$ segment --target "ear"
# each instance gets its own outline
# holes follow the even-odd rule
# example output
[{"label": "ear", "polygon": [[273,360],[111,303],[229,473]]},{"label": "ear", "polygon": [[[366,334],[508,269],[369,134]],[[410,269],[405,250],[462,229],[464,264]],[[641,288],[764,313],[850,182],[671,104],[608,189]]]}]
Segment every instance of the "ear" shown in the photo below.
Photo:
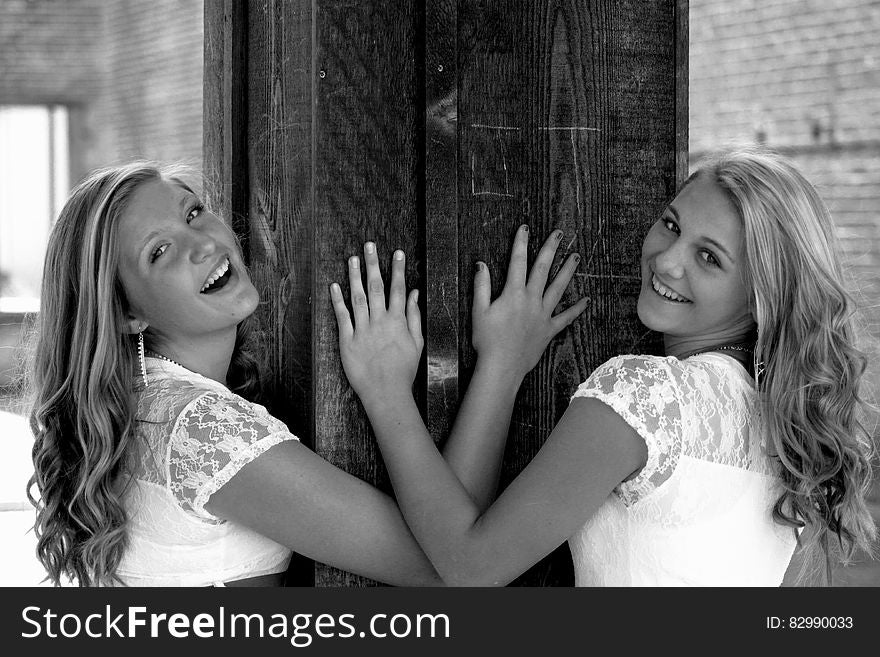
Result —
[{"label": "ear", "polygon": [[148,323],[130,314],[123,322],[122,328],[122,332],[128,334],[135,334],[143,332],[148,327]]}]

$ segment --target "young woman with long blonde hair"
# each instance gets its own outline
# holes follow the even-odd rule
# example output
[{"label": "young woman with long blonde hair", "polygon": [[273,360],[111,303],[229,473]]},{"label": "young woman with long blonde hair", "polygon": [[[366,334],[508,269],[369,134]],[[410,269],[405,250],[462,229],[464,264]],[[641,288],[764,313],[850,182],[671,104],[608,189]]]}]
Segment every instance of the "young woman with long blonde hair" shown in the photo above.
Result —
[{"label": "young woman with long blonde hair", "polygon": [[[343,365],[371,420],[404,517],[440,575],[450,584],[494,585],[507,583],[568,539],[579,585],[780,585],[799,539],[809,564],[845,560],[858,548],[872,551],[876,528],[864,501],[871,477],[871,438],[865,428],[859,385],[867,360],[855,345],[852,301],[845,290],[833,223],[815,189],[791,164],[772,152],[741,148],[703,163],[650,229],[643,243],[638,313],[644,325],[663,334],[666,356],[621,355],[598,367],[575,392],[570,405],[535,458],[486,511],[478,507],[435,449],[412,400],[409,377],[421,349],[399,315],[388,320],[381,295],[371,299],[384,323],[375,327],[372,314],[356,309],[353,326],[338,285],[330,289],[338,319]],[[546,326],[532,320],[548,312],[542,276],[526,276],[527,229],[522,226],[515,240],[507,280],[501,296],[490,304],[490,282],[485,265],[476,274],[473,324],[478,363],[455,425],[460,434],[500,460],[504,439],[491,431],[500,410],[508,413],[520,383],[542,354]],[[554,250],[546,245],[537,256],[533,271],[547,272]],[[367,278],[373,289],[382,290],[378,268],[368,264]],[[352,270],[352,294],[361,295],[360,277]],[[498,470],[486,468],[483,475],[490,483]]]},{"label": "young woman with long blonde hair", "polygon": [[[328,564],[392,584],[427,585],[442,583],[409,531],[391,497],[336,468],[300,444],[284,425],[251,399],[259,377],[247,326],[259,300],[232,232],[199,199],[178,174],[149,164],[136,163],[97,171],[74,189],[52,232],[46,257],[32,385],[35,397],[30,423],[35,437],[33,489],[38,556],[55,585],[67,579],[82,585],[279,585],[293,550]],[[393,317],[405,318],[414,340],[421,340],[415,293],[405,297],[404,254],[398,250],[392,263]],[[464,482],[480,482],[487,455],[457,440],[458,449],[446,453],[452,468]],[[478,504],[488,504],[494,487],[481,484],[469,488]],[[560,298],[575,269],[572,261],[552,285]],[[558,331],[585,308],[582,301],[554,321]],[[374,246],[368,243],[365,256],[371,267],[378,261]],[[366,296],[356,299],[356,313],[367,305]]]}]

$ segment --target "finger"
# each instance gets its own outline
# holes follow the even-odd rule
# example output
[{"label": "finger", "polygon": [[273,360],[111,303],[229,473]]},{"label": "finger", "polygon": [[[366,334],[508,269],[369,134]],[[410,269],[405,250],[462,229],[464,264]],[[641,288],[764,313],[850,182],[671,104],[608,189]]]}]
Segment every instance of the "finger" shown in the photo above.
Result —
[{"label": "finger", "polygon": [[418,304],[418,290],[414,290],[410,292],[407,302],[406,316],[408,329],[416,344],[420,346],[424,345],[421,324],[421,316]]},{"label": "finger", "polygon": [[551,318],[551,325],[553,329],[554,335],[570,325],[573,321],[585,311],[590,302],[590,297],[584,297],[566,310]]},{"label": "finger", "polygon": [[560,301],[565,290],[568,286],[575,272],[580,261],[580,254],[571,254],[557,273],[545,292],[543,297],[544,307],[552,311]]},{"label": "finger", "polygon": [[488,268],[486,264],[482,262],[477,262],[474,280],[474,288],[473,311],[484,310],[489,307],[491,300],[491,276]]},{"label": "finger", "polygon": [[375,316],[386,312],[384,285],[380,271],[376,245],[372,242],[367,242],[364,246],[364,255],[370,315]]},{"label": "finger", "polygon": [[562,236],[562,230],[554,230],[548,238],[544,242],[533,265],[529,274],[527,286],[530,290],[538,294],[542,294],[546,285],[549,272],[553,263],[554,257]]},{"label": "finger", "polygon": [[351,301],[354,319],[354,325],[356,329],[361,328],[369,323],[369,309],[366,296],[364,292],[361,276],[360,259],[356,256],[349,258],[349,279],[351,294]]},{"label": "finger", "polygon": [[389,303],[388,308],[389,312],[394,313],[404,313],[406,302],[405,263],[405,253],[401,250],[397,250],[393,253]]},{"label": "finger", "polygon": [[330,293],[332,306],[336,317],[338,327],[340,344],[346,343],[351,340],[353,333],[353,328],[348,310],[346,306],[340,286],[335,282],[330,285]]},{"label": "finger", "polygon": [[505,283],[505,289],[512,287],[522,287],[525,285],[527,265],[527,257],[528,235],[529,230],[527,225],[522,225],[517,232],[511,252],[510,262],[508,268],[507,279]]}]

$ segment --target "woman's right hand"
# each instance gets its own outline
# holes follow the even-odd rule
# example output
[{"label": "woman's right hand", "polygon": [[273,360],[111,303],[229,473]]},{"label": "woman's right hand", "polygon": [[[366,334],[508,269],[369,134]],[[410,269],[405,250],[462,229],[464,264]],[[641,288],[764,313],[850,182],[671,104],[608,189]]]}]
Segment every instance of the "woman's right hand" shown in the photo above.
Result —
[{"label": "woman's right hand", "polygon": [[562,236],[562,230],[554,230],[544,243],[527,277],[528,225],[519,228],[512,248],[506,283],[501,295],[492,303],[490,274],[485,263],[478,262],[474,281],[473,322],[472,341],[481,361],[487,360],[516,376],[523,377],[536,365],[551,339],[586,309],[589,299],[584,297],[558,315],[552,315],[576,269],[580,258],[578,254],[570,254],[548,287],[545,288],[554,257]]},{"label": "woman's right hand", "polygon": [[387,306],[376,246],[373,242],[366,242],[364,249],[364,260],[368,291],[364,292],[360,259],[356,256],[349,258],[348,264],[354,325],[346,307],[341,289],[337,283],[331,284],[330,293],[339,331],[340,354],[344,370],[352,387],[365,404],[375,400],[392,397],[396,394],[410,395],[424,343],[422,332],[417,290],[406,293],[405,270],[405,254],[399,250],[394,252],[389,297]]}]

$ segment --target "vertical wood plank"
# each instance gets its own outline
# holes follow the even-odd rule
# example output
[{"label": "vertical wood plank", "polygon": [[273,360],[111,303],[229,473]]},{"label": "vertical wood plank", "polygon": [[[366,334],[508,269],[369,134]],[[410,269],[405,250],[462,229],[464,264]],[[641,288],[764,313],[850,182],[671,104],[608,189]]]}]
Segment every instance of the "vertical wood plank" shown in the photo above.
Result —
[{"label": "vertical wood plank", "polygon": [[[475,358],[468,340],[471,291],[465,282],[475,259],[488,258],[496,294],[503,285],[509,245],[519,223],[530,223],[532,257],[550,230],[559,226],[565,234],[556,263],[575,250],[584,258],[564,305],[583,294],[592,300],[587,312],[571,329],[554,341],[520,391],[511,427],[502,484],[508,483],[531,459],[567,405],[571,392],[600,362],[617,353],[652,350],[651,337],[641,329],[634,308],[640,285],[638,264],[642,235],[665,202],[675,179],[675,57],[673,1],[638,2],[553,0],[487,2],[459,1],[459,219],[462,369],[468,372]],[[541,585],[571,583],[571,567],[565,548],[516,581],[520,584]]]},{"label": "vertical wood plank", "polygon": [[245,258],[249,262],[247,243],[247,133],[245,127],[247,123],[247,3],[230,0],[213,0],[204,4],[204,12],[203,174],[205,197],[208,205],[218,211],[242,241]]},{"label": "vertical wood plank", "polygon": [[[340,468],[388,490],[388,479],[369,425],[358,399],[347,383],[338,355],[337,332],[327,290],[331,281],[338,281],[348,293],[346,257],[362,253],[364,240],[377,241],[383,274],[387,284],[391,251],[401,247],[408,255],[407,276],[410,287],[419,285],[424,265],[424,220],[419,215],[424,183],[424,86],[421,63],[416,56],[424,18],[423,7],[408,0],[386,1],[315,0],[316,96],[314,168],[315,233],[313,307],[315,450]],[[371,586],[370,580],[324,566],[316,567],[316,586]],[[417,389],[423,404],[424,384]]]},{"label": "vertical wood plank", "polygon": [[[270,376],[267,406],[307,445],[314,446],[313,346],[312,342],[314,222],[312,202],[312,3],[308,0],[251,0],[248,4],[247,94],[249,110],[246,128],[248,147],[248,233],[252,277],[262,296],[257,315],[265,335]],[[314,579],[312,562],[295,556],[288,571],[288,584],[313,585]]]},{"label": "vertical wood plank", "polygon": [[424,63],[426,96],[425,125],[425,185],[424,214],[426,241],[425,314],[424,328],[427,358],[427,426],[435,443],[447,438],[460,401],[460,391],[458,383],[459,355],[458,209],[456,195],[457,117],[457,64],[456,57],[457,9],[455,0],[426,0],[424,31],[425,52]]},{"label": "vertical wood plank", "polygon": [[689,41],[689,0],[677,0],[675,4],[675,89],[676,109],[675,113],[676,127],[676,156],[675,187],[677,191],[688,177],[689,169]]}]

